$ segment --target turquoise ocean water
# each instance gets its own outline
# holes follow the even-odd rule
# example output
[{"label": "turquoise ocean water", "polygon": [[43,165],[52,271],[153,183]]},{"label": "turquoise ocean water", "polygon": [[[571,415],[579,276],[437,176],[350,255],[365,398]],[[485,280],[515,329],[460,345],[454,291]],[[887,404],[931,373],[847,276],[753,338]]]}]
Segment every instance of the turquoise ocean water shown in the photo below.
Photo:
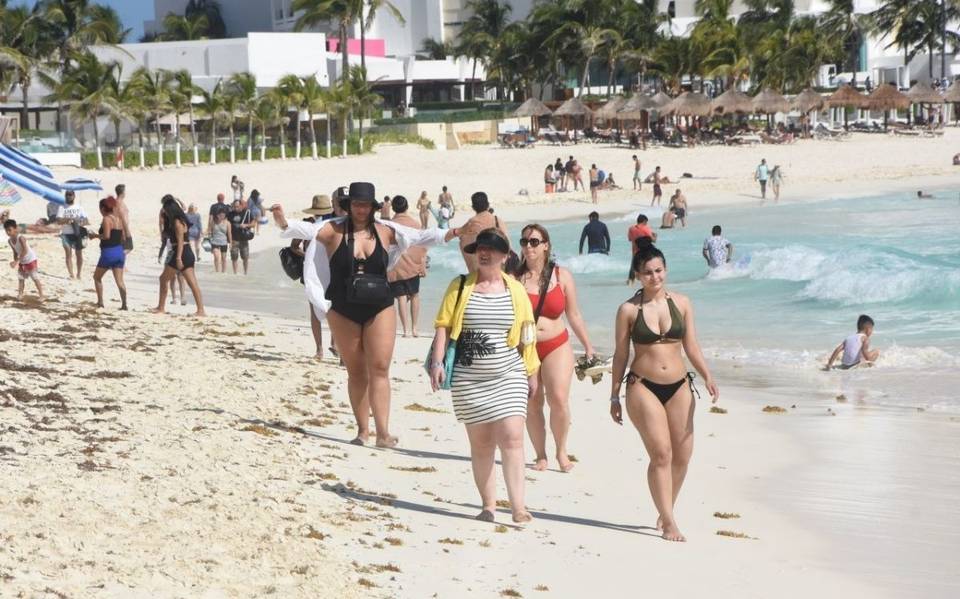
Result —
[{"label": "turquoise ocean water", "polygon": [[[658,244],[668,259],[668,287],[690,296],[694,300],[699,338],[718,378],[782,389],[796,401],[798,393],[831,401],[838,392],[871,405],[931,409],[960,413],[960,277],[960,193],[943,190],[927,201],[904,195],[700,210],[694,204],[686,229],[662,230]],[[637,213],[605,219],[614,242],[611,256],[577,254],[577,244],[584,221],[549,223],[556,259],[575,274],[583,313],[594,345],[606,354],[611,352],[615,308],[636,290],[625,284],[630,254],[626,231]],[[274,250],[254,255],[252,274],[243,294],[238,296],[233,278],[201,273],[204,292],[212,306],[250,309],[254,307],[297,319],[308,314],[300,285],[283,276]],[[877,324],[872,344],[883,352],[875,368],[826,373],[819,370],[831,350],[854,329],[860,313],[871,314]],[[430,251],[431,269],[421,285],[422,308],[419,330],[428,335],[444,287],[464,268],[456,244]],[[701,256],[702,242],[716,223],[735,247],[735,268],[710,273]],[[516,244],[521,226],[510,222],[512,243]],[[659,215],[647,211],[654,226],[659,226]]]}]

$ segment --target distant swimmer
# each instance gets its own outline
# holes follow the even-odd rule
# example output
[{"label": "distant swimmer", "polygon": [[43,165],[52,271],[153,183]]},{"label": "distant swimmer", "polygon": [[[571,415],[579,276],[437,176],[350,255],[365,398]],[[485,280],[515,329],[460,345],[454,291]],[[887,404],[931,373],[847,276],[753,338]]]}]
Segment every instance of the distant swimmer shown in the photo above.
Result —
[{"label": "distant swimmer", "polygon": [[584,241],[588,241],[588,252],[592,254],[596,253],[609,254],[611,241],[607,225],[600,221],[598,212],[594,211],[589,214],[589,222],[583,228],[581,235],[579,246],[579,254],[583,254],[583,247]]},{"label": "distant swimmer", "polygon": [[860,315],[857,322],[857,332],[847,337],[835,349],[831,355],[824,369],[829,371],[838,357],[842,352],[842,359],[838,368],[845,370],[862,365],[871,366],[879,357],[879,350],[870,350],[869,341],[874,329],[874,320],[867,315]]},{"label": "distant swimmer", "polygon": [[729,240],[722,236],[722,229],[720,225],[716,225],[712,227],[711,236],[705,239],[702,250],[702,254],[707,263],[710,268],[717,268],[726,264],[732,260],[733,252],[733,246]]},{"label": "distant swimmer", "polygon": [[934,196],[931,194],[918,190],[917,193],[917,199],[932,199]]}]

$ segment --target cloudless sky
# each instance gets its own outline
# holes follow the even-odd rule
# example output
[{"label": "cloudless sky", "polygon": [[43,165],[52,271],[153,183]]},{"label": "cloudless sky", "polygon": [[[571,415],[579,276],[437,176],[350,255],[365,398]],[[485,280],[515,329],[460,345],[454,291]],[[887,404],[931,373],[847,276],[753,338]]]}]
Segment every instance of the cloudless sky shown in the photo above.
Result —
[{"label": "cloudless sky", "polygon": [[[113,7],[117,12],[125,29],[132,29],[127,38],[127,42],[137,42],[143,34],[143,22],[154,18],[154,5],[153,0],[95,0],[96,3]],[[35,4],[35,0],[13,0],[7,5],[23,5],[31,7]]]}]

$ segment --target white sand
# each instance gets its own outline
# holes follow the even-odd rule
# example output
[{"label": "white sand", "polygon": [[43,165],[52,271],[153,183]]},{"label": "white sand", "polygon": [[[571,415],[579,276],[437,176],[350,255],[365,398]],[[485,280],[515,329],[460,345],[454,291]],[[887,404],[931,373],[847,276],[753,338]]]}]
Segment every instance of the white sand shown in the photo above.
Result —
[{"label": "white sand", "polygon": [[[445,182],[460,201],[476,189],[487,189],[499,213],[512,222],[580,216],[591,208],[582,194],[516,197],[517,188],[539,191],[542,167],[558,155],[596,161],[629,185],[631,150],[583,146],[508,151],[481,147],[446,153],[390,146],[363,158],[89,174],[109,185],[127,183],[139,247],[130,265],[131,313],[119,313],[111,280],[106,278],[107,312],[96,313],[90,276],[98,251],[91,244],[83,282],[66,282],[58,239],[32,236],[53,302],[43,307],[14,303],[15,271],[0,269],[1,415],[0,573],[3,595],[93,597],[113,596],[490,597],[510,588],[525,596],[580,597],[601,593],[763,597],[950,597],[960,592],[956,563],[960,525],[950,505],[957,495],[958,438],[956,417],[922,414],[907,418],[856,406],[834,405],[800,391],[738,388],[721,380],[726,415],[710,414],[701,401],[694,461],[678,507],[678,519],[690,543],[669,545],[651,534],[655,515],[645,481],[646,457],[635,431],[612,424],[607,413],[607,385],[574,384],[571,449],[580,462],[571,474],[529,472],[528,503],[537,520],[520,530],[510,524],[507,510],[497,514],[507,531],[469,519],[478,511],[464,432],[451,415],[448,396],[430,393],[420,366],[426,340],[398,340],[394,370],[393,428],[401,437],[401,451],[353,448],[343,370],[306,359],[312,343],[306,323],[218,310],[200,323],[184,317],[193,307],[171,307],[172,316],[154,317],[144,312],[156,299],[156,215],[162,193],[173,193],[205,209],[234,173],[289,209],[309,205],[309,197],[356,179],[373,179],[381,195],[403,193],[413,202],[423,187],[434,197]],[[857,136],[846,142],[803,142],[786,147],[647,150],[644,165],[661,164],[669,175],[686,170],[703,177],[683,184],[692,206],[757,201],[750,174],[761,156],[786,169],[785,200],[943,187],[960,181],[949,161],[959,136],[953,129],[941,140]],[[603,213],[629,211],[643,203],[626,191],[603,194]],[[14,217],[31,221],[44,211],[32,197],[14,208]],[[253,248],[280,243],[269,226]],[[785,415],[763,414],[767,403],[789,408]],[[432,413],[403,409],[414,402],[444,411]],[[203,261],[199,269],[201,286],[215,276]],[[753,539],[717,537],[719,529],[743,533]],[[740,513],[739,520],[714,519],[715,511]],[[857,451],[835,459],[849,438]],[[244,294],[242,277],[225,284]],[[89,191],[81,202],[96,211]],[[906,454],[893,459],[891,442]],[[377,587],[357,587],[361,577]],[[393,468],[437,469],[418,473]]]}]

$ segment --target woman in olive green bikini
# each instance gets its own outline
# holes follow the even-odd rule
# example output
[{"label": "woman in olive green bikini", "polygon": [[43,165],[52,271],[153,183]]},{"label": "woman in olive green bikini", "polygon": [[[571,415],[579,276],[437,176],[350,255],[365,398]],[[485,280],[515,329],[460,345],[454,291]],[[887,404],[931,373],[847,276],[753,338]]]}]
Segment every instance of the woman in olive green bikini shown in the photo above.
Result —
[{"label": "woman in olive green bikini", "polygon": [[[693,448],[693,428],[694,398],[693,375],[686,370],[683,353],[705,381],[705,385],[714,402],[719,399],[719,392],[705,361],[696,336],[692,304],[687,297],[665,290],[666,265],[663,253],[651,244],[640,249],[634,256],[631,268],[642,285],[641,291],[618,308],[615,327],[616,346],[612,367],[611,416],[616,423],[622,424],[620,393],[622,382],[626,382],[626,407],[628,416],[638,431],[650,458],[647,476],[652,497],[659,514],[657,526],[665,540],[685,541],[674,518],[673,508],[684,479]],[[631,345],[634,355],[629,362]]]}]

